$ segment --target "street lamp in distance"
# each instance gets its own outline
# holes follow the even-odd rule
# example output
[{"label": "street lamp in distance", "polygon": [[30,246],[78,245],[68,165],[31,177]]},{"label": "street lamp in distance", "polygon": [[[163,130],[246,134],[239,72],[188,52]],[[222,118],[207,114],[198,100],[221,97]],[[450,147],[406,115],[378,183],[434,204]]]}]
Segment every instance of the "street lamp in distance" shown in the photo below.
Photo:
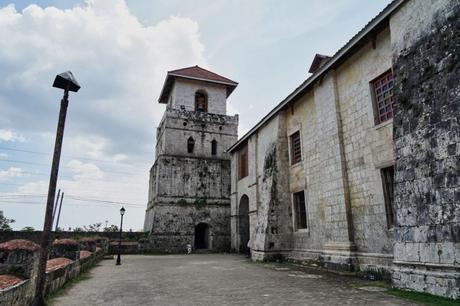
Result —
[{"label": "street lamp in distance", "polygon": [[123,217],[126,211],[123,206],[120,210],[121,219],[120,228],[119,237],[118,252],[117,256],[116,265],[121,265],[121,249],[122,233]]}]

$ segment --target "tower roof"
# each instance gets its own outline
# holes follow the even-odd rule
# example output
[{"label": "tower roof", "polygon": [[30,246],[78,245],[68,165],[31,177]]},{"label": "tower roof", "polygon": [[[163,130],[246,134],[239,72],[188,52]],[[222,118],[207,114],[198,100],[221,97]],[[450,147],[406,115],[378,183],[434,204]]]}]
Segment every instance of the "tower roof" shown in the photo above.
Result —
[{"label": "tower roof", "polygon": [[200,67],[198,65],[170,71],[168,71],[161,93],[158,102],[163,103],[167,103],[167,99],[171,90],[173,85],[176,78],[182,78],[195,80],[225,85],[227,89],[227,97],[231,94],[236,87],[237,87],[238,83],[234,81],[210,71]]}]

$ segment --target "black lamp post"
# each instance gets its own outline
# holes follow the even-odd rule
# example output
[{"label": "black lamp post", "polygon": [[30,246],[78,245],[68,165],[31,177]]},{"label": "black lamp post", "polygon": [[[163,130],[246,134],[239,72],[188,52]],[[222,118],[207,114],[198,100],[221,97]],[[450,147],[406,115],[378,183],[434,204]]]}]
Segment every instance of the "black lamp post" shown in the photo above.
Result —
[{"label": "black lamp post", "polygon": [[45,305],[44,298],[44,288],[46,276],[45,273],[48,254],[48,249],[50,241],[50,233],[53,221],[53,204],[55,197],[56,185],[58,174],[60,159],[68,103],[68,95],[69,91],[77,92],[80,88],[80,86],[70,71],[67,71],[56,76],[53,86],[64,90],[64,94],[61,102],[57,130],[50,177],[46,208],[44,224],[42,236],[39,261],[34,299],[32,305],[37,306]]},{"label": "black lamp post", "polygon": [[120,210],[121,220],[120,227],[119,238],[118,251],[116,265],[121,265],[121,250],[122,232],[123,218],[125,211],[125,210],[123,206]]}]

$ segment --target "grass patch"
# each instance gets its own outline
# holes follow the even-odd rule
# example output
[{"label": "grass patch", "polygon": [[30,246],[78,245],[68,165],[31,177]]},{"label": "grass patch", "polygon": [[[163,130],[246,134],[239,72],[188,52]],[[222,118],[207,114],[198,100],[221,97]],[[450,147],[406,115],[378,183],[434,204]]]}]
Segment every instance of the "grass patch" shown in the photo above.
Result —
[{"label": "grass patch", "polygon": [[91,278],[90,273],[91,268],[98,266],[97,264],[83,271],[82,270],[80,274],[66,282],[63,287],[60,288],[56,291],[50,295],[46,297],[46,303],[49,305],[55,305],[56,299],[61,296],[66,294],[73,286],[82,281],[87,280]]},{"label": "grass patch", "polygon": [[417,292],[400,290],[399,289],[391,288],[386,291],[386,293],[395,296],[420,303],[425,305],[446,306],[456,305],[460,305],[460,300],[454,300],[440,297],[425,293],[421,293]]},{"label": "grass patch", "polygon": [[391,284],[385,281],[369,281],[366,283],[355,283],[350,285],[352,288],[359,289],[363,287],[379,287],[384,288],[388,290],[391,289]]},{"label": "grass patch", "polygon": [[279,262],[268,262],[258,261],[254,263],[270,269],[274,269],[277,267],[288,267],[297,270],[308,272],[316,271],[321,274],[326,273],[330,273],[344,277],[347,277],[349,286],[355,289],[360,289],[364,287],[380,287],[386,289],[383,293],[395,296],[407,300],[413,301],[423,305],[444,306],[460,306],[460,300],[454,300],[433,295],[426,293],[402,290],[391,287],[391,284],[386,277],[376,277],[373,273],[374,278],[370,280],[368,272],[349,272],[325,269],[320,267],[301,264],[289,261]]}]

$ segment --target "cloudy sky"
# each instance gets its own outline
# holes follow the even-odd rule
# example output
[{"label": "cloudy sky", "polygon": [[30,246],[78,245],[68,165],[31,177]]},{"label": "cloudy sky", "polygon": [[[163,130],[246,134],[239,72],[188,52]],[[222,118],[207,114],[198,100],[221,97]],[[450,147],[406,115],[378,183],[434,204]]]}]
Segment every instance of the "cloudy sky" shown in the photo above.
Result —
[{"label": "cloudy sky", "polygon": [[201,0],[189,1],[167,0],[82,0],[16,1],[0,0],[0,208],[7,217],[15,219],[14,229],[32,226],[38,229],[42,227],[59,104],[62,92],[51,87],[55,75],[66,70],[72,71],[82,87],[78,94],[71,93],[58,184],[65,193],[60,225],[65,228],[98,223],[118,224],[120,206],[126,207],[126,227],[135,230],[142,229],[147,198],[148,174],[154,155],[154,133],[165,107],[156,102],[167,71],[197,64],[236,81],[240,84],[228,101],[229,114],[240,113],[240,136],[252,126],[303,81],[308,75],[307,71],[315,53],[331,55],[391,1],[347,0],[295,0],[286,1],[264,0]]}]

